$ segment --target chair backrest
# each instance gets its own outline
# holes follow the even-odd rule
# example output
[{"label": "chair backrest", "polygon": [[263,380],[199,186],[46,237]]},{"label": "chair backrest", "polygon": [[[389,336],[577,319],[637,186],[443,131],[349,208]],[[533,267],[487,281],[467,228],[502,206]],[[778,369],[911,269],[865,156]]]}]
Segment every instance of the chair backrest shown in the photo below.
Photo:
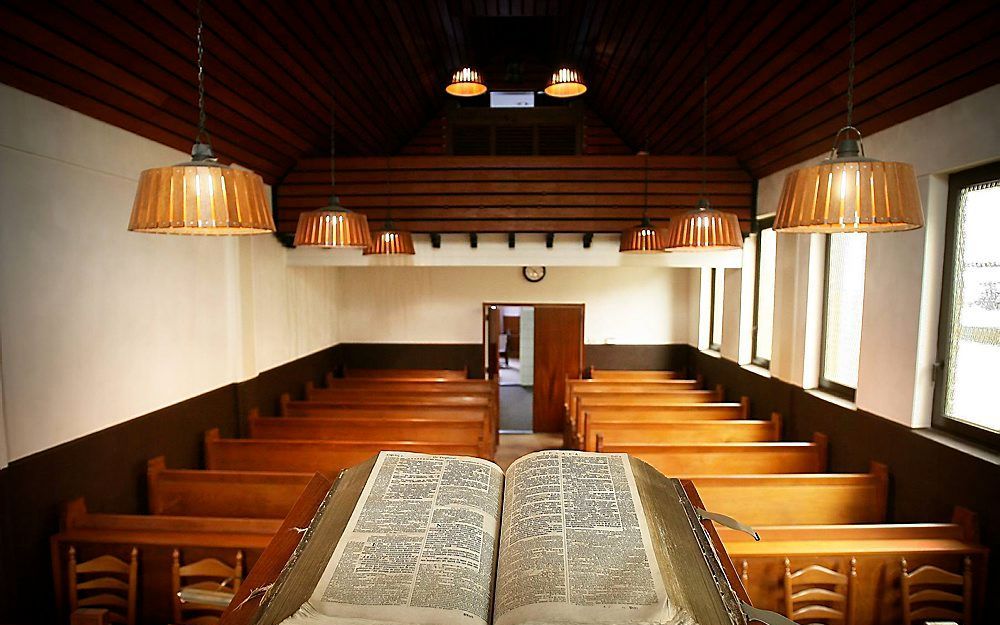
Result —
[{"label": "chair backrest", "polygon": [[905,625],[939,619],[959,621],[964,625],[972,625],[972,567],[971,558],[965,557],[962,573],[953,573],[932,565],[924,565],[909,573],[906,558],[901,560],[901,592],[903,608],[903,621]]},{"label": "chair backrest", "polygon": [[852,557],[849,563],[849,573],[841,573],[819,565],[811,565],[793,572],[788,558],[784,560],[785,613],[788,618],[801,623],[820,621],[842,623],[846,625],[853,625],[856,589],[856,559]]},{"label": "chair backrest", "polygon": [[243,567],[243,551],[237,551],[235,555],[235,563],[232,567],[215,558],[207,558],[185,565],[181,565],[179,549],[174,549],[172,555],[172,595],[174,624],[179,625],[208,625],[218,621],[226,607],[181,601],[180,594],[183,589],[195,589],[233,594],[237,592],[242,581]]},{"label": "chair backrest", "polygon": [[75,611],[79,608],[102,608],[108,610],[108,621],[115,623],[122,623],[126,625],[136,625],[136,607],[138,560],[138,550],[133,546],[128,563],[110,555],[103,555],[81,563],[77,562],[75,547],[70,546],[68,552],[68,588],[70,611]]}]

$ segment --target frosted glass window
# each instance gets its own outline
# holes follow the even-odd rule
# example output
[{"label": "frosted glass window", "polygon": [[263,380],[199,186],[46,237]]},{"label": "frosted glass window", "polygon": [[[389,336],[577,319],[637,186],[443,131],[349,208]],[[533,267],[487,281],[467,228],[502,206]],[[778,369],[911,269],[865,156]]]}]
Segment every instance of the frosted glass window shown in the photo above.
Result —
[{"label": "frosted glass window", "polygon": [[957,209],[951,216],[954,221],[950,293],[945,293],[945,301],[951,303],[943,312],[940,323],[945,325],[943,348],[939,354],[943,361],[943,416],[992,432],[1000,434],[1000,404],[997,400],[996,386],[1000,369],[1000,247],[997,243],[997,234],[1000,230],[1000,180],[963,187],[958,197]]},{"label": "frosted glass window", "polygon": [[774,298],[776,246],[776,234],[773,228],[765,228],[760,231],[757,238],[757,279],[755,295],[755,300],[753,348],[753,363],[763,366],[769,366],[772,352]]},{"label": "frosted glass window", "polygon": [[720,350],[722,339],[722,327],[724,307],[724,269],[712,269],[712,298],[710,336],[710,348],[716,350]]},{"label": "frosted glass window", "polygon": [[826,283],[825,288],[823,351],[821,373],[821,386],[853,399],[854,391],[857,387],[864,288],[867,234],[831,234],[828,239]]}]

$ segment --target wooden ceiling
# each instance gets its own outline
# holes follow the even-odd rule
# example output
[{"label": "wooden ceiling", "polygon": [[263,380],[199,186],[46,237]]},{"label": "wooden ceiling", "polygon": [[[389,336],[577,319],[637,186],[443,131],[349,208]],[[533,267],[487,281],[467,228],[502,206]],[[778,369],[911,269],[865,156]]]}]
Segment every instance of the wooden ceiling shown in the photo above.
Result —
[{"label": "wooden ceiling", "polygon": [[[626,0],[205,0],[208,122],[218,154],[261,172],[269,182],[280,182],[300,158],[325,155],[328,149],[332,83],[336,100],[338,153],[359,156],[394,154],[437,117],[446,101],[442,87],[452,69],[470,62],[482,68],[490,86],[540,89],[554,64],[566,61],[582,69],[589,84],[588,103],[635,151],[647,143],[654,154],[691,155],[700,153],[700,96],[707,9],[710,78],[709,153],[733,157],[756,178],[825,151],[844,120],[849,0],[682,2]],[[178,149],[189,150],[197,117],[194,56],[195,0],[5,0],[0,7],[0,80]],[[859,0],[855,123],[869,134],[996,83],[1000,74],[1000,4],[993,0],[943,1]]]}]

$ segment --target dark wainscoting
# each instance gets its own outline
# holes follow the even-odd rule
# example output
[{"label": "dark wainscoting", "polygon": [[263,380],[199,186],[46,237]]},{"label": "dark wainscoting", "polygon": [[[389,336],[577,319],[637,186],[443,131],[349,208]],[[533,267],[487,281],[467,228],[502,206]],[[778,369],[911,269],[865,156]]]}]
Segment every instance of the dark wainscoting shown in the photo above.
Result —
[{"label": "dark wainscoting", "polygon": [[586,344],[585,349],[585,367],[595,367],[599,369],[620,370],[662,370],[685,371],[689,364],[689,346],[681,344],[621,345],[597,344]]},{"label": "dark wainscoting", "polygon": [[890,469],[889,520],[896,522],[934,522],[950,520],[954,505],[964,506],[978,514],[982,540],[991,550],[986,622],[1000,622],[1000,469],[1000,465],[932,439],[922,433],[871,413],[842,407],[785,382],[759,375],[732,362],[705,354],[694,348],[689,348],[694,369],[705,376],[706,384],[724,384],[728,400],[735,400],[743,395],[750,396],[752,413],[762,419],[772,411],[782,412],[786,440],[810,440],[814,431],[823,432],[830,437],[830,470],[834,472],[866,472],[871,459],[886,463]]},{"label": "dark wainscoting", "polygon": [[182,402],[15,461],[0,472],[0,500],[3,506],[3,524],[0,528],[0,614],[1,623],[56,623],[49,554],[49,537],[58,530],[58,513],[61,502],[83,495],[91,511],[126,513],[146,513],[146,460],[164,454],[171,468],[197,468],[203,466],[202,435],[207,429],[218,428],[224,437],[237,437],[244,415],[252,406],[275,407],[282,391],[301,392],[305,379],[319,380],[335,365],[336,346],[263,372],[253,379],[219,388]]},{"label": "dark wainscoting", "polygon": [[484,374],[482,344],[398,343],[342,343],[337,346],[336,358],[341,365],[351,368],[365,369],[369,368],[436,369],[460,369],[467,367],[470,378],[482,378]]}]

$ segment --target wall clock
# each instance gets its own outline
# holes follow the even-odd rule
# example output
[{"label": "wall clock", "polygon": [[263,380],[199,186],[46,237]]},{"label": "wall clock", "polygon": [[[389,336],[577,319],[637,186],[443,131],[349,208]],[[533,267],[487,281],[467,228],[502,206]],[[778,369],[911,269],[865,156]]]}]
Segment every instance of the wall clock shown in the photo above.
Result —
[{"label": "wall clock", "polygon": [[534,283],[540,282],[546,276],[546,268],[543,266],[525,266],[522,271],[524,278],[528,281]]}]

